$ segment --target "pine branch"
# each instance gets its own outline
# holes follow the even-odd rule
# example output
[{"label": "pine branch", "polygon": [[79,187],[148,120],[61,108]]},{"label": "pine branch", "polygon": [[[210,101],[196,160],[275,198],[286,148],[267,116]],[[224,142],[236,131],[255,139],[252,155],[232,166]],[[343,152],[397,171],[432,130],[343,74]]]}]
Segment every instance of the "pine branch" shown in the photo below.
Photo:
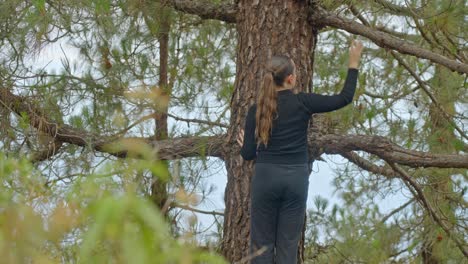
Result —
[{"label": "pine branch", "polygon": [[468,64],[463,63],[422,48],[414,44],[398,38],[387,33],[374,29],[370,27],[339,16],[321,8],[318,10],[311,10],[313,18],[313,20],[323,26],[330,26],[344,30],[353,34],[360,35],[369,39],[382,48],[392,49],[404,54],[411,55],[420,58],[429,60],[433,62],[444,66],[452,70],[462,74],[468,74]]},{"label": "pine branch", "polygon": [[[440,64],[454,71],[464,74],[468,74],[468,64],[453,60],[441,55],[422,48],[412,43],[403,40],[389,34],[369,27],[329,12],[313,4],[314,8],[311,11],[312,18],[321,26],[330,26],[342,29],[351,33],[363,36],[369,39],[379,46],[385,48],[396,50],[403,54],[408,54]],[[187,13],[197,15],[205,19],[215,19],[231,23],[235,23],[237,10],[234,4],[215,4],[201,0],[197,1],[181,0],[170,0],[169,4],[177,10]],[[391,10],[401,10],[396,6],[391,6]]]},{"label": "pine branch", "polygon": [[[451,124],[460,134],[460,135],[466,139],[468,139],[468,137],[463,130],[458,127],[454,121],[453,123],[452,117],[442,108],[440,104],[430,91],[425,83],[410,67],[403,59],[398,53],[393,50],[390,51],[392,55],[413,77],[417,82],[422,89],[429,97],[433,103],[441,112],[445,117]],[[351,5],[350,8],[351,12],[366,26],[370,26],[370,24],[364,17],[359,14],[357,9]]]},{"label": "pine branch", "polygon": [[409,174],[398,165],[392,162],[386,161],[393,169],[393,170],[399,174],[409,189],[413,194],[413,195],[427,211],[433,220],[444,230],[448,237],[452,239],[463,254],[464,256],[468,258],[468,251],[466,247],[465,248],[466,243],[464,241],[460,241],[456,236],[452,234],[450,228],[442,220],[436,212],[436,211],[429,202],[425,196],[421,188],[412,178]]},{"label": "pine branch", "polygon": [[397,208],[396,208],[389,213],[381,219],[380,223],[384,223],[394,215],[402,210],[415,201],[415,197],[413,197],[413,198],[409,200],[405,203]]},{"label": "pine branch", "polygon": [[444,116],[451,124],[460,134],[463,138],[468,139],[468,137],[462,129],[458,127],[451,116],[445,111],[438,101],[430,91],[425,82],[420,78],[418,74],[412,70],[409,66],[396,52],[392,51],[391,52],[391,53],[394,57],[413,77],[417,82],[418,83],[420,88],[426,93],[432,102],[441,112]]},{"label": "pine branch", "polygon": [[414,8],[410,7],[402,6],[395,4],[392,3],[385,0],[374,0],[376,3],[383,7],[388,11],[393,14],[398,15],[403,15],[413,17],[417,16],[418,18],[420,13],[421,13],[423,8],[421,7]]},{"label": "pine branch", "polygon": [[343,152],[345,153],[341,153],[341,155],[359,167],[367,171],[380,175],[382,175],[388,178],[395,178],[397,175],[394,171],[386,167],[380,166],[378,166],[367,160],[361,157],[357,154],[353,152]]}]

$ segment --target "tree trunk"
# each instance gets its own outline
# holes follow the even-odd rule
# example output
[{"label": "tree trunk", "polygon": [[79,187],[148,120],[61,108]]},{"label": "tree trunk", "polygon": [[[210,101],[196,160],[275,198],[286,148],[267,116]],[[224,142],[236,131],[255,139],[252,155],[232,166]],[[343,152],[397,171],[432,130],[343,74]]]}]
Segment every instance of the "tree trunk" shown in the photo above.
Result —
[{"label": "tree trunk", "polygon": [[[159,58],[160,62],[158,87],[154,88],[154,92],[162,96],[160,98],[169,98],[170,92],[168,81],[168,62],[169,52],[168,48],[169,44],[170,20],[170,9],[164,6],[161,6],[162,12],[160,24],[160,28],[158,34],[158,41],[160,46],[159,51]],[[158,208],[162,210],[163,214],[167,215],[169,205],[168,200],[167,185],[168,181],[167,179],[163,179],[157,175],[152,175],[151,199]],[[168,113],[168,102],[163,102],[155,107],[155,134],[154,136],[155,140],[163,140],[168,138],[167,111]],[[168,173],[169,168],[169,161],[163,161]]]},{"label": "tree trunk", "polygon": [[235,140],[238,130],[244,127],[245,118],[248,107],[254,103],[264,75],[266,63],[272,55],[283,54],[290,56],[295,62],[297,70],[297,91],[305,90],[310,83],[312,75],[313,52],[315,47],[316,31],[308,19],[309,4],[305,1],[283,0],[254,1],[250,0],[239,0],[237,18],[238,43],[237,52],[237,67],[235,87],[231,103],[231,125],[228,131],[228,146],[226,146],[225,161],[228,175],[228,180],[225,192],[225,200],[224,235],[222,243],[222,251],[224,255],[231,263],[238,262],[243,263],[247,262],[249,252],[250,190],[250,183],[253,172],[253,162],[245,162],[239,154],[239,147]]}]

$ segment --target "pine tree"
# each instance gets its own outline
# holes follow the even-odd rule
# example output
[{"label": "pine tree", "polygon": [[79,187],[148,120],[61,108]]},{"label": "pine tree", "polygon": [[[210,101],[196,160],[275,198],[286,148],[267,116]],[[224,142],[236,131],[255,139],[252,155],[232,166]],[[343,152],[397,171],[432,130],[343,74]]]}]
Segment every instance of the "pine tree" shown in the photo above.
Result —
[{"label": "pine tree", "polygon": [[[0,77],[1,145],[4,152],[13,157],[27,156],[44,178],[47,186],[58,197],[69,187],[106,166],[112,180],[105,184],[125,192],[136,181],[139,195],[151,196],[154,203],[166,212],[177,234],[178,206],[190,210],[191,193],[200,189],[200,172],[216,162],[208,157],[213,157],[224,164],[228,177],[225,193],[225,211],[220,251],[230,263],[248,259],[249,213],[249,187],[253,164],[240,159],[236,136],[243,124],[247,109],[255,100],[268,58],[277,53],[290,55],[297,65],[298,83],[296,91],[334,93],[340,89],[346,73],[347,46],[354,33],[366,43],[366,54],[362,61],[357,94],[353,103],[338,112],[314,116],[309,129],[309,153],[314,162],[324,159],[324,154],[339,155],[350,162],[339,168],[333,180],[344,204],[330,207],[324,199],[316,198],[316,206],[309,214],[308,226],[299,250],[302,261],[333,262],[409,262],[442,263],[467,258],[464,217],[468,158],[466,154],[466,76],[465,17],[466,3],[462,1],[410,1],[395,3],[384,0],[366,2],[358,1],[252,0],[218,1],[211,0],[125,1],[100,0],[80,1],[25,1],[7,0],[0,4],[1,50]],[[412,197],[385,215],[374,201],[379,197],[388,197],[402,189]],[[35,63],[45,55],[62,57],[61,65],[38,68]],[[169,128],[171,118],[177,125]]]}]

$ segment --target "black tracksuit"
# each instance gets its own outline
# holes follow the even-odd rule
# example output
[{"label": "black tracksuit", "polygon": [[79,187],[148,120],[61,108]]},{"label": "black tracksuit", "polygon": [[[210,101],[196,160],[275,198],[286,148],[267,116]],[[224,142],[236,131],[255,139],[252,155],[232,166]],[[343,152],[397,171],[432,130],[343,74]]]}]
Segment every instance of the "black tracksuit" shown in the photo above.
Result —
[{"label": "black tracksuit", "polygon": [[258,249],[265,248],[264,253],[253,259],[251,263],[262,263],[295,264],[298,244],[301,233],[305,213],[308,187],[309,167],[307,145],[307,130],[310,118],[313,113],[319,113],[328,112],[339,109],[351,103],[354,95],[357,81],[358,69],[349,69],[343,89],[339,94],[330,96],[302,92],[295,94],[290,90],[278,90],[277,111],[278,115],[273,120],[272,131],[266,148],[262,143],[257,147],[255,139],[255,120],[256,104],[250,107],[245,121],[244,143],[241,150],[241,156],[246,160],[256,159],[255,170],[251,185],[251,253],[255,253]]}]

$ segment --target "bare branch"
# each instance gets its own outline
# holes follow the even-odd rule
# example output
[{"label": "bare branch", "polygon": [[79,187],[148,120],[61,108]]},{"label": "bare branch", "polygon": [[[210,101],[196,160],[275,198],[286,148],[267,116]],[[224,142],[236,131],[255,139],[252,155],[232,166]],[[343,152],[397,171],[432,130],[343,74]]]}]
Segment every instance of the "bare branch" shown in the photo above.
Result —
[{"label": "bare branch", "polygon": [[367,171],[377,174],[385,176],[388,178],[395,178],[397,175],[394,171],[388,168],[382,166],[378,166],[367,160],[361,157],[357,154],[353,152],[343,152],[345,153],[341,153],[341,155],[359,167]]},{"label": "bare branch", "polygon": [[184,121],[188,123],[192,122],[193,123],[206,124],[206,125],[223,127],[226,128],[229,126],[220,122],[216,122],[204,120],[196,119],[188,119],[179,117],[168,113],[167,115],[173,118],[178,121]]},{"label": "bare branch", "polygon": [[116,134],[117,135],[123,135],[125,134],[134,127],[143,122],[147,120],[149,120],[153,119],[156,114],[157,113],[151,113],[151,114],[144,116],[140,118],[129,126],[125,128],[121,131]]},{"label": "bare branch", "polygon": [[184,137],[177,138],[173,138],[164,140],[156,141],[152,141],[150,144],[158,150],[158,158],[171,160],[180,158],[202,156],[206,156],[217,157],[223,159],[224,157],[224,151],[223,149],[225,141],[225,135],[217,135],[215,136]]},{"label": "bare branch", "polygon": [[415,201],[416,198],[414,196],[413,198],[409,200],[405,203],[399,207],[393,210],[381,219],[381,223],[384,223],[391,217],[402,210]]},{"label": "bare branch", "polygon": [[314,21],[322,25],[326,25],[345,30],[351,33],[363,36],[371,40],[378,46],[395,50],[403,54],[409,54],[423,59],[427,59],[435,63],[440,64],[452,70],[462,74],[468,74],[468,64],[467,64],[453,60],[441,55],[422,48],[412,43],[402,40],[391,35],[350,20],[329,12],[323,9],[318,10],[313,10]]},{"label": "bare branch", "polygon": [[187,205],[179,204],[181,203],[172,202],[170,206],[171,207],[175,207],[190,211],[198,213],[207,214],[215,216],[224,216],[224,213],[215,211],[207,211],[194,208]]}]

